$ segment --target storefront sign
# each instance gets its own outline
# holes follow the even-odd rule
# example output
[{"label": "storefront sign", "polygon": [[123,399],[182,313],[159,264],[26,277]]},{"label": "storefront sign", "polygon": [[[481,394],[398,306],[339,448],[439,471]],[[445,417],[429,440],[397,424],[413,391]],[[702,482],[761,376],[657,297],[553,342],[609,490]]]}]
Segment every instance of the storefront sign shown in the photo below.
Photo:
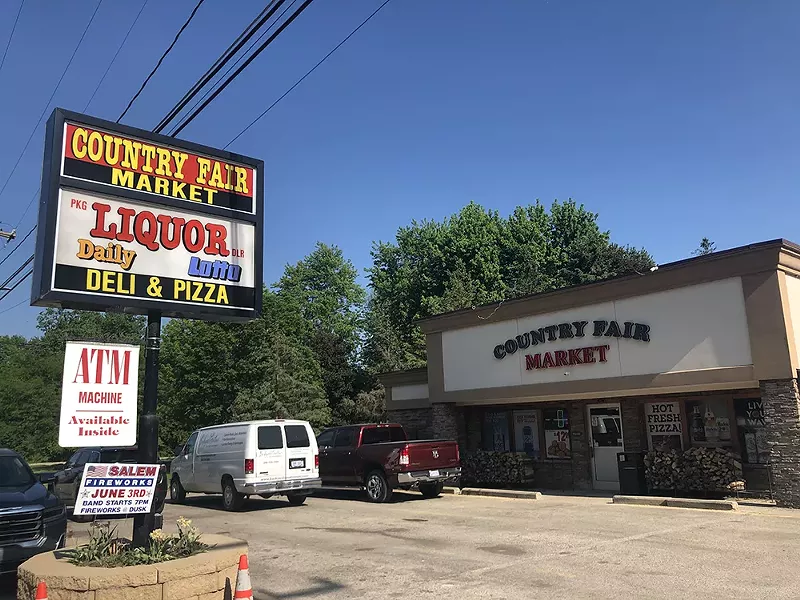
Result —
[{"label": "storefront sign", "polygon": [[565,366],[594,363],[598,362],[603,363],[607,362],[607,353],[610,349],[610,345],[602,345],[566,350],[558,350],[551,352],[540,353],[533,355],[525,355],[526,363],[526,370],[543,369]]},{"label": "storefront sign", "polygon": [[645,404],[645,414],[649,446],[652,450],[682,449],[682,423],[679,402],[675,401],[668,402],[657,402]]},{"label": "storefront sign", "polygon": [[154,465],[118,464],[87,464],[84,473],[76,500],[74,515],[112,515],[149,513],[153,502],[160,466]]},{"label": "storefront sign", "polygon": [[[505,356],[514,354],[519,350],[558,340],[578,338],[583,338],[587,335],[587,327],[590,321],[576,321],[569,323],[562,323],[543,327],[524,333],[495,346],[493,351],[495,358],[502,360]],[[646,342],[650,342],[650,327],[644,324],[631,322],[623,322],[621,326],[617,321],[594,320],[590,329],[591,335],[596,338],[607,337],[623,338]]]},{"label": "storefront sign", "polygon": [[565,429],[558,429],[556,430],[546,429],[545,434],[546,454],[547,458],[569,458],[571,451],[569,431]]},{"label": "storefront sign", "polygon": [[260,314],[262,299],[262,251],[263,165],[260,161],[57,109],[48,123],[46,155],[39,220],[32,304],[98,310],[123,308],[128,312],[161,311],[163,316],[232,320],[252,319]]},{"label": "storefront sign", "polygon": [[95,344],[78,342],[67,342],[65,353],[59,433],[59,446],[69,448],[92,446],[110,446],[127,447],[136,445],[137,423],[137,403],[139,346]]},{"label": "storefront sign", "polygon": [[535,456],[539,454],[539,422],[537,410],[520,410],[513,412],[514,429],[515,437],[515,448],[517,452],[522,452],[530,456]]}]

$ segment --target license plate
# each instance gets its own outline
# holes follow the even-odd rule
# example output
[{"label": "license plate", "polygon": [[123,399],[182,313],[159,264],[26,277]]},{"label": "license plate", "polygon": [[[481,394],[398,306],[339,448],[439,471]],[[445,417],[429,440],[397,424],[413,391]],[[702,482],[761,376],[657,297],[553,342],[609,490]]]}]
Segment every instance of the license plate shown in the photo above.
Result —
[{"label": "license plate", "polygon": [[292,469],[296,469],[305,468],[305,458],[302,458],[298,459],[290,459],[289,462],[289,468]]},{"label": "license plate", "polygon": [[429,472],[429,476],[432,477],[439,477],[440,475],[439,470],[430,470]]}]

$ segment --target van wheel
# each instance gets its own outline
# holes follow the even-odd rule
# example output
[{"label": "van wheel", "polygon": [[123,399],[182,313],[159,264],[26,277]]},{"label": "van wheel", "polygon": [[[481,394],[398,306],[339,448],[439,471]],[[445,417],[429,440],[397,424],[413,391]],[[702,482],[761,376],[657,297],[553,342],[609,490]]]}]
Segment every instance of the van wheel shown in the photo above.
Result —
[{"label": "van wheel", "polygon": [[186,496],[186,492],[177,476],[173,476],[170,483],[170,499],[172,503],[178,504],[182,504],[185,500]]},{"label": "van wheel", "polygon": [[441,493],[443,489],[443,483],[430,483],[426,484],[419,484],[419,490],[424,498],[433,498],[438,497]]},{"label": "van wheel", "polygon": [[388,502],[392,495],[392,491],[385,476],[381,470],[374,470],[368,474],[365,483],[365,487],[368,499],[372,502],[377,503],[383,503]]},{"label": "van wheel", "polygon": [[240,510],[244,501],[244,496],[236,490],[233,480],[229,478],[223,479],[222,488],[223,506],[226,511],[236,511]]},{"label": "van wheel", "polygon": [[304,504],[307,496],[304,494],[292,494],[287,496],[287,499],[290,504],[294,506],[298,506]]}]

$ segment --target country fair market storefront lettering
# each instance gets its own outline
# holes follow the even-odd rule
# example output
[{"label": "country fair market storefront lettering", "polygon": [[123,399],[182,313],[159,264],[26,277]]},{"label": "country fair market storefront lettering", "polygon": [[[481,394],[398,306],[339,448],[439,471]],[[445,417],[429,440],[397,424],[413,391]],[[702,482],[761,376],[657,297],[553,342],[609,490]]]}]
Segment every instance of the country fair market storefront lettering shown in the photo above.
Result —
[{"label": "country fair market storefront lettering", "polygon": [[[560,340],[583,338],[590,334],[586,331],[590,321],[576,321],[551,325],[526,332],[495,346],[493,352],[496,359],[500,360],[521,350]],[[542,369],[583,364],[602,363],[607,362],[607,352],[611,349],[609,344],[599,344],[591,346],[543,352],[525,355],[526,370]],[[617,321],[594,320],[589,330],[593,338],[622,338],[646,342],[650,342],[650,326],[633,322],[623,322],[621,326]]]}]

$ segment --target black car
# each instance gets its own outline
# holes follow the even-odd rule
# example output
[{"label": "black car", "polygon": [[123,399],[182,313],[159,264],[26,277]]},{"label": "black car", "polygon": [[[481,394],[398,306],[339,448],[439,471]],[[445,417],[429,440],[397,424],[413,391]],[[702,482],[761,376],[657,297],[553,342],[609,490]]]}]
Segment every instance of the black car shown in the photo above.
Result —
[{"label": "black car", "polygon": [[66,527],[67,523],[64,505],[42,483],[34,474],[23,458],[14,451],[0,448],[0,573],[14,572],[20,564],[35,555],[63,547],[66,539]]},{"label": "black car", "polygon": [[[138,451],[136,447],[120,448],[106,448],[97,447],[80,449],[73,454],[61,470],[54,473],[53,490],[56,496],[68,507],[74,507],[86,464],[138,463]],[[162,465],[156,487],[156,491],[154,499],[155,513],[161,513],[166,499],[167,487],[166,466]],[[76,518],[74,520],[88,520]]]}]

